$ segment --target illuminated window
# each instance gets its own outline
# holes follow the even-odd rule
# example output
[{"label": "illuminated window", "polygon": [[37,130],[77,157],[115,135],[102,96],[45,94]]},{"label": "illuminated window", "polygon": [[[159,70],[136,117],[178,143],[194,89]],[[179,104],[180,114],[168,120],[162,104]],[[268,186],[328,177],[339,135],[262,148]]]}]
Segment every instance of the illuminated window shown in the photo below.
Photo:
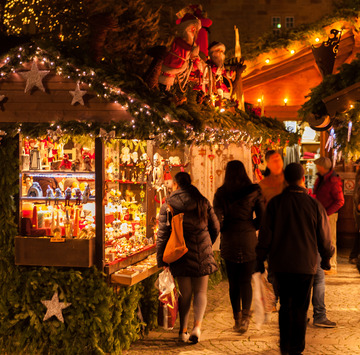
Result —
[{"label": "illuminated window", "polygon": [[273,16],[272,19],[272,25],[273,33],[275,34],[279,34],[281,31],[281,17],[275,16]]},{"label": "illuminated window", "polygon": [[293,28],[294,26],[294,17],[292,16],[290,17],[285,17],[285,27],[288,28]]}]

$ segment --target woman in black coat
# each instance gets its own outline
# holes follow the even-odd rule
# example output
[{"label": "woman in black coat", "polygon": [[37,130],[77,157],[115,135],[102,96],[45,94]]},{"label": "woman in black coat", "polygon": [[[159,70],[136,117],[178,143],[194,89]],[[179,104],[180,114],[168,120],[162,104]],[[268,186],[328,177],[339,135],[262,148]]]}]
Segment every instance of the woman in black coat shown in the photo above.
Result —
[{"label": "woman in black coat", "polygon": [[[243,333],[247,331],[249,324],[251,301],[252,303],[252,290],[251,281],[256,262],[256,256],[255,249],[257,242],[256,230],[259,229],[261,220],[265,209],[264,199],[261,193],[261,187],[257,184],[253,184],[247,175],[245,168],[242,162],[234,159],[227,164],[224,183],[216,192],[214,198],[214,210],[220,222],[221,228],[221,241],[220,245],[221,255],[225,261],[229,283],[229,291],[235,322],[234,330],[239,331]],[[256,217],[254,220],[254,211]]]},{"label": "woman in black coat", "polygon": [[[159,267],[170,267],[173,276],[177,278],[180,293],[179,302],[180,327],[179,336],[180,340],[185,342],[189,340],[194,343],[198,342],[200,338],[200,332],[201,322],[205,311],[207,300],[207,288],[209,275],[217,270],[217,266],[213,255],[212,246],[218,236],[220,229],[219,223],[210,202],[202,195],[196,187],[192,185],[190,175],[184,172],[180,172],[174,176],[174,190],[160,210],[159,221],[159,227],[157,237],[157,262]],[[168,205],[172,207],[175,215],[179,213],[184,213],[183,222],[184,237],[188,252],[175,262],[168,265],[163,260],[163,253],[171,232],[170,219],[171,217]],[[194,327],[190,335],[187,332],[187,327],[191,302],[192,294],[194,294],[194,299],[193,303],[194,311]]]}]

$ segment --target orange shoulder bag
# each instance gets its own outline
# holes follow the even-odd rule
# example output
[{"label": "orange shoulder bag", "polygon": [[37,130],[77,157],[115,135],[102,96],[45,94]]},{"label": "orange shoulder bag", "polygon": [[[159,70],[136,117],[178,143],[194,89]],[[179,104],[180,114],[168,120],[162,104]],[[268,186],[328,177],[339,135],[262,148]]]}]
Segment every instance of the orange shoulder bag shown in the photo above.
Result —
[{"label": "orange shoulder bag", "polygon": [[172,215],[171,226],[171,233],[163,254],[163,261],[168,264],[175,262],[188,252],[188,248],[186,246],[183,233],[183,217],[184,213],[180,213],[175,216],[172,206],[168,205],[170,211]]}]

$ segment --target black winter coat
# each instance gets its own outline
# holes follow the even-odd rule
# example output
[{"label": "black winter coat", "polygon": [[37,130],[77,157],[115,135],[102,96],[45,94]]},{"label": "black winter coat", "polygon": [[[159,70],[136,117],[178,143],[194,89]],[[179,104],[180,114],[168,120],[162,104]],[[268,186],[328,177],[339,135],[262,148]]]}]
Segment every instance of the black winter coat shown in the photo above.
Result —
[{"label": "black winter coat", "polygon": [[[237,191],[227,192],[223,186],[218,189],[214,197],[214,210],[220,222],[221,228],[221,242],[220,246],[221,252],[221,256],[226,260],[236,263],[242,263],[252,261],[256,259],[255,248],[257,244],[256,230],[258,230],[265,210],[265,203],[262,195],[260,186],[257,184],[252,184]],[[256,217],[254,220],[254,211]]]},{"label": "black winter coat", "polygon": [[320,253],[322,260],[326,265],[334,252],[334,248],[331,243],[330,229],[328,219],[325,208],[321,204],[321,203],[310,196],[305,188],[299,186],[291,185],[286,188],[281,194],[272,198],[267,206],[266,213],[259,234],[258,244],[256,248],[257,256],[259,262],[264,262],[268,256],[269,266],[273,272],[280,272],[306,274],[315,274],[317,269],[317,264],[318,252]]},{"label": "black winter coat", "polygon": [[184,238],[188,251],[185,255],[175,262],[170,264],[170,269],[174,277],[180,276],[193,277],[199,277],[211,274],[217,271],[217,265],[215,261],[211,245],[215,242],[220,230],[219,222],[209,201],[207,201],[208,209],[207,207],[208,221],[200,221],[197,215],[197,203],[187,190],[180,189],[173,192],[162,206],[160,210],[159,219],[159,226],[156,245],[157,247],[157,263],[159,267],[168,266],[163,261],[163,253],[171,232],[171,226],[167,225],[167,221],[171,222],[171,215],[168,211],[168,203],[172,206],[175,215],[179,213],[184,213],[183,222]]}]

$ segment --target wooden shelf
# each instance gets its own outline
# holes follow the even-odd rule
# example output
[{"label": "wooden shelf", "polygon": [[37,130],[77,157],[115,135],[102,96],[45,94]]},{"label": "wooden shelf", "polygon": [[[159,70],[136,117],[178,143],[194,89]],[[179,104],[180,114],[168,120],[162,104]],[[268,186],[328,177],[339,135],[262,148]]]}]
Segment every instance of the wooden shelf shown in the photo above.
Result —
[{"label": "wooden shelf", "polygon": [[135,253],[124,258],[115,260],[106,265],[105,266],[105,273],[109,275],[119,270],[136,263],[144,259],[150,255],[155,253],[156,251],[156,245],[154,244],[149,246],[148,246],[141,250]]}]

